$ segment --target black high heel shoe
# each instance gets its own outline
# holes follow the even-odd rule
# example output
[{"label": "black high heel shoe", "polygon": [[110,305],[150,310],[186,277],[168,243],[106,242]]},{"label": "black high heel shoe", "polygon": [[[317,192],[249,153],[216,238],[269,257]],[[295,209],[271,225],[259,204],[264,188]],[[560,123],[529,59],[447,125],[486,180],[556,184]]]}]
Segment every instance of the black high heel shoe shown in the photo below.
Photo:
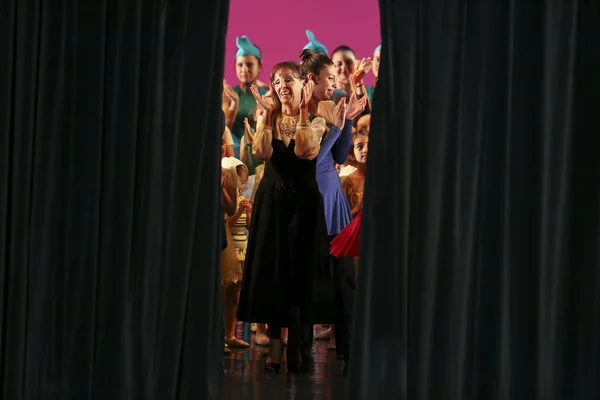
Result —
[{"label": "black high heel shoe", "polygon": [[272,362],[265,364],[265,371],[269,373],[275,374],[279,372],[281,368],[281,363],[277,363]]},{"label": "black high heel shoe", "polygon": [[[279,372],[281,368],[281,359],[283,352],[283,345],[281,339],[271,339],[270,341],[269,352],[265,366],[265,370],[266,372],[275,374]],[[276,355],[276,357],[272,356]]]}]

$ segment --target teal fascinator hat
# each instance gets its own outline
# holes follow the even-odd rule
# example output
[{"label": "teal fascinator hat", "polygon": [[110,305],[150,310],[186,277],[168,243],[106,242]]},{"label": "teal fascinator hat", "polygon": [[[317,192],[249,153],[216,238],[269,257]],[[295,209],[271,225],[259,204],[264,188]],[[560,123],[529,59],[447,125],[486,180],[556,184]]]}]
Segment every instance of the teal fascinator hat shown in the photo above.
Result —
[{"label": "teal fascinator hat", "polygon": [[303,49],[308,49],[316,53],[323,53],[328,56],[328,51],[326,47],[316,39],[314,34],[311,30],[306,30],[306,35],[309,41],[310,42],[306,45],[305,45]]},{"label": "teal fascinator hat", "polygon": [[244,35],[236,38],[236,44],[238,49],[236,53],[236,57],[239,56],[245,56],[252,55],[258,58],[258,59],[262,59],[261,53],[259,49],[249,40],[247,36]]},{"label": "teal fascinator hat", "polygon": [[375,48],[374,52],[379,51],[381,51],[381,46],[382,48],[381,44]]}]

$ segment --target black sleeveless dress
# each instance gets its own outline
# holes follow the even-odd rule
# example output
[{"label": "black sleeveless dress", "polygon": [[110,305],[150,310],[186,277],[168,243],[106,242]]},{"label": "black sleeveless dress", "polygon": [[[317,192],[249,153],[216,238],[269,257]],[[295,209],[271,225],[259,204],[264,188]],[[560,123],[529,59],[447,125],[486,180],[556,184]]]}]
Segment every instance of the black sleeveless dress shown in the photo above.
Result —
[{"label": "black sleeveless dress", "polygon": [[333,277],[329,257],[329,242],[322,197],[316,181],[316,160],[304,160],[295,155],[295,140],[291,140],[287,148],[282,140],[272,139],[272,156],[265,166],[264,176],[256,193],[245,261],[243,281],[239,299],[238,320],[248,322],[264,323],[286,327],[292,324],[292,308],[296,307],[299,323],[307,325],[332,322],[334,307]]}]

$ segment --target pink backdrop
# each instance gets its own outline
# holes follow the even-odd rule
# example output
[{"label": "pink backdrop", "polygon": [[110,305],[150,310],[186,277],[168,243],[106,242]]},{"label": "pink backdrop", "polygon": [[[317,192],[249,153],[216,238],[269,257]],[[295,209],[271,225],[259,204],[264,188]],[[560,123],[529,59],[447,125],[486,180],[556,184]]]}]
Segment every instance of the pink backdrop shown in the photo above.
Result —
[{"label": "pink backdrop", "polygon": [[[351,2],[338,0],[306,0],[302,2],[275,0],[255,0],[251,2],[240,0],[230,0],[228,31],[226,39],[225,78],[233,86],[238,84],[234,68],[236,48],[235,37],[245,35],[260,48],[263,55],[263,70],[258,79],[268,83],[268,75],[271,67],[278,62],[286,60],[298,60],[298,53],[308,42],[305,33],[306,28],[312,30],[319,41],[325,45],[330,53],[338,46],[344,44],[349,46],[355,50],[357,58],[372,57],[374,49],[380,44],[380,28],[378,0],[365,0],[350,6]],[[370,72],[364,81],[368,86],[374,78]]]}]

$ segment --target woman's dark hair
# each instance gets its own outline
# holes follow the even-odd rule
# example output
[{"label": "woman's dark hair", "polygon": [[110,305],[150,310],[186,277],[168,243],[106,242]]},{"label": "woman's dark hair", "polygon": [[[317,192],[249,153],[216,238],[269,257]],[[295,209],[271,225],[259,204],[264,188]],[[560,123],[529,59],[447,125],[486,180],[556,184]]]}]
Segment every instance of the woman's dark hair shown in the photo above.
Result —
[{"label": "woman's dark hair", "polygon": [[320,73],[325,67],[330,66],[334,66],[333,61],[326,55],[322,53],[316,53],[309,49],[305,49],[300,52],[299,56],[302,62],[301,67],[301,76],[303,80],[307,80],[308,74],[311,73],[318,77]]},{"label": "woman's dark hair", "polygon": [[354,50],[348,46],[346,45],[341,45],[337,47],[336,47],[331,54],[332,59],[333,58],[334,54],[338,52],[349,51],[355,54]]}]

